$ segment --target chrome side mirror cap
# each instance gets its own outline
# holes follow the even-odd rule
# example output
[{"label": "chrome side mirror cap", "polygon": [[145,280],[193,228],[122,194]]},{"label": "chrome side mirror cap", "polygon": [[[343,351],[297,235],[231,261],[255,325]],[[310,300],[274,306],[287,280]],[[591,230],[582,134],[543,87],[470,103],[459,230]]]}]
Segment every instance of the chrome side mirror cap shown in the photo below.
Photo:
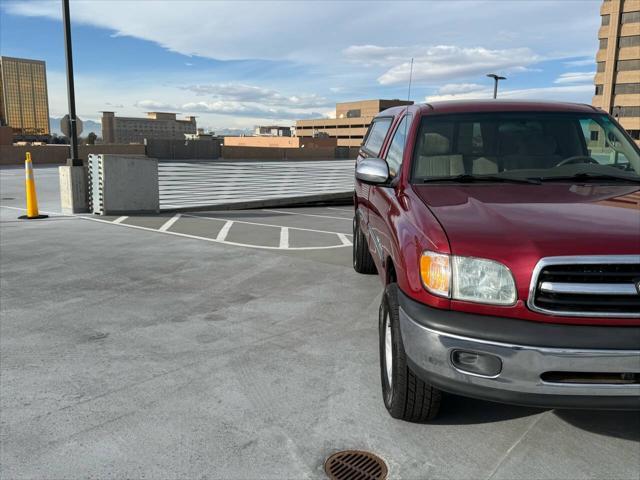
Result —
[{"label": "chrome side mirror cap", "polygon": [[357,163],[355,175],[358,180],[370,184],[383,184],[387,182],[389,177],[389,170],[386,161],[380,158],[366,158]]}]

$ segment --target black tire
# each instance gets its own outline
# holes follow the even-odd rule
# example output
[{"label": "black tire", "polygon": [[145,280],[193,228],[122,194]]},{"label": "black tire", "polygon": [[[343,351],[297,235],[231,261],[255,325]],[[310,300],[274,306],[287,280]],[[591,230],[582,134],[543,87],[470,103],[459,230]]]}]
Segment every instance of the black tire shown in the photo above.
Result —
[{"label": "black tire", "polygon": [[[419,378],[407,364],[407,359],[402,340],[399,322],[398,289],[397,284],[391,283],[386,288],[381,302],[379,320],[380,354],[380,361],[382,392],[385,406],[392,417],[411,422],[422,423],[435,419],[439,411],[442,398],[442,392]],[[388,350],[386,346],[388,340],[387,331],[387,324],[390,328],[391,360],[391,380],[388,379],[386,354]]]},{"label": "black tire", "polygon": [[362,274],[375,274],[377,271],[373,258],[368,248],[366,238],[359,228],[357,218],[354,216],[353,225],[353,243],[352,247],[353,253],[353,266],[355,271]]}]

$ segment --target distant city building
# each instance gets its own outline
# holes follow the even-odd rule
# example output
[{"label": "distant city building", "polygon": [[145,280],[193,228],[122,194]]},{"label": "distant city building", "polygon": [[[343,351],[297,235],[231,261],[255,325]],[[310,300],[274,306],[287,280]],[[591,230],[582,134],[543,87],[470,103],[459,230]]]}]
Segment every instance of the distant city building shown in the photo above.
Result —
[{"label": "distant city building", "polygon": [[196,117],[191,116],[184,120],[177,119],[175,113],[153,112],[148,112],[146,118],[116,116],[114,112],[104,112],[102,118],[102,134],[104,143],[117,143],[121,144],[136,143],[144,143],[144,139],[162,139],[185,140],[185,134],[197,134]]},{"label": "distant city building", "polygon": [[255,136],[269,136],[292,137],[292,131],[291,127],[285,126],[256,126],[254,132]]},{"label": "distant city building", "polygon": [[0,59],[0,126],[11,126],[15,140],[32,141],[47,141],[50,135],[49,112],[45,61],[7,57],[3,55]]},{"label": "distant city building", "polygon": [[600,44],[596,58],[597,64],[597,72],[595,78],[595,94],[593,98],[593,105],[601,108],[614,116],[636,141],[640,141],[640,0],[604,0],[600,10],[602,22],[598,36]]},{"label": "distant city building", "polygon": [[297,137],[328,137],[337,138],[337,146],[359,147],[373,118],[383,110],[396,106],[412,105],[412,101],[376,99],[341,103],[336,104],[336,118],[301,120],[296,121],[295,131]]},{"label": "distant city building", "polygon": [[185,133],[183,137],[187,140],[212,140],[215,136],[215,132],[205,132],[203,128],[198,128],[196,133],[195,134],[191,133]]}]

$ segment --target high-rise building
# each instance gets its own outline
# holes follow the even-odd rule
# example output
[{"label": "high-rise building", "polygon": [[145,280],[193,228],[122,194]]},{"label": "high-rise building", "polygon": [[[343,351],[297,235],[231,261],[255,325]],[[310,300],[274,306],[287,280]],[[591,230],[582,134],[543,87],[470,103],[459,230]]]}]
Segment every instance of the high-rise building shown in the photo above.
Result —
[{"label": "high-rise building", "polygon": [[601,16],[602,22],[599,31],[599,49],[596,57],[597,65],[595,80],[595,94],[593,98],[593,105],[602,109],[613,115],[635,140],[640,142],[640,0],[604,0],[601,9]]},{"label": "high-rise building", "polygon": [[15,139],[34,140],[46,139],[50,134],[48,98],[46,76],[46,67],[44,61],[7,57],[3,55],[0,59],[0,124],[12,127]]},{"label": "high-rise building", "polygon": [[144,139],[162,139],[185,140],[185,134],[197,134],[196,117],[192,116],[184,120],[177,119],[175,113],[153,112],[148,112],[146,118],[128,117],[115,116],[114,112],[104,112],[102,118],[102,134],[104,143],[144,143]]},{"label": "high-rise building", "polygon": [[301,120],[296,121],[295,134],[299,137],[337,137],[337,146],[359,147],[373,118],[383,110],[396,106],[411,105],[411,101],[377,99],[342,103],[336,104],[336,118]]}]

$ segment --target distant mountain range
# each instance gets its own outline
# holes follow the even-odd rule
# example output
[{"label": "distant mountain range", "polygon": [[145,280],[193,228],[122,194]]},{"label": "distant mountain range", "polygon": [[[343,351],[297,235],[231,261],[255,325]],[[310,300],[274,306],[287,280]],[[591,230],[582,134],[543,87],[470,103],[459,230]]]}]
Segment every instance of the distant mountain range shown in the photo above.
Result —
[{"label": "distant mountain range", "polygon": [[213,130],[217,136],[233,136],[252,135],[255,130],[249,128],[245,129],[226,128],[216,129],[214,128]]},{"label": "distant mountain range", "polygon": [[[102,137],[101,127],[101,123],[89,120],[81,119],[83,123],[83,128],[82,133],[79,135],[85,137],[91,132],[94,132],[98,137]],[[50,117],[50,126],[52,134],[63,135],[60,128],[60,124],[61,118],[56,118]]]}]

